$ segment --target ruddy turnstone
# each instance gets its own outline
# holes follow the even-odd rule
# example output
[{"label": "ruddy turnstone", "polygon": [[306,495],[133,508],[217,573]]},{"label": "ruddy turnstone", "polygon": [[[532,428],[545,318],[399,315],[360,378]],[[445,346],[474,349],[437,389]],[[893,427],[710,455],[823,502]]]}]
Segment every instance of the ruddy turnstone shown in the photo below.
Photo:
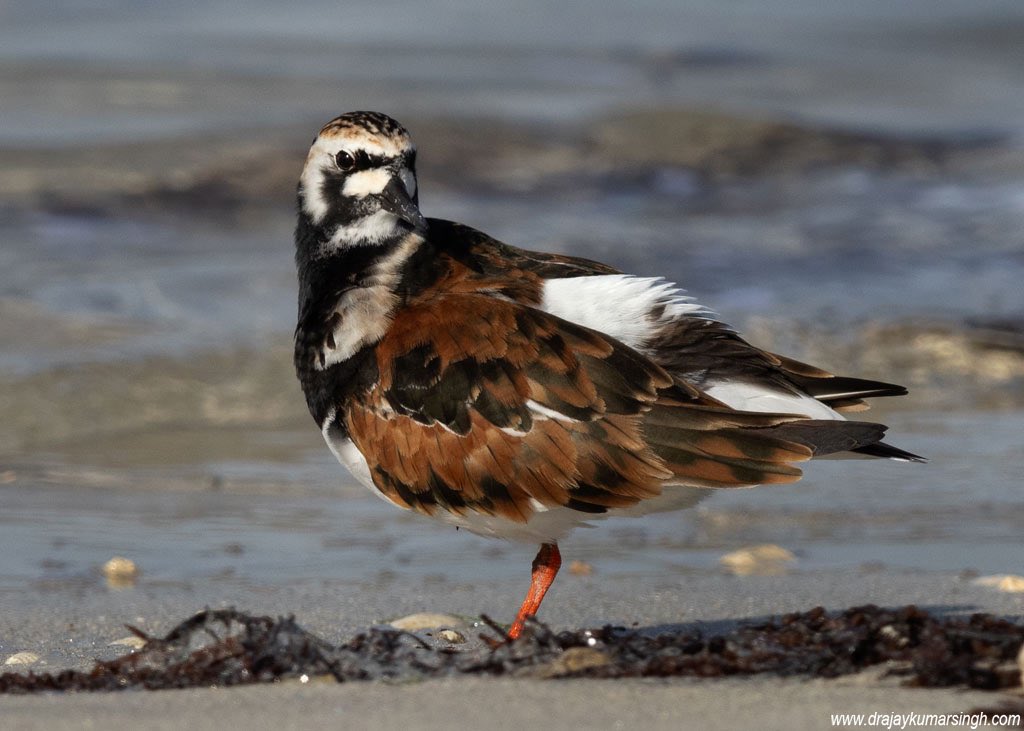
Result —
[{"label": "ruddy turnstone", "polygon": [[633,515],[692,506],[709,489],[798,481],[801,461],[840,452],[915,461],[921,458],[883,443],[884,425],[845,419],[839,412],[862,410],[865,397],[903,395],[907,390],[893,384],[843,377],[754,347],[671,284],[657,278],[629,275],[600,262],[512,247],[458,222],[424,218],[418,207],[415,146],[397,121],[376,112],[351,112],[327,122],[312,144],[299,181],[296,238],[299,298],[294,361],[310,411],[335,457],[360,481],[387,501],[482,535],[540,543],[528,593],[508,633],[515,638],[538,609],[561,564],[558,541],[577,526],[602,515]]}]

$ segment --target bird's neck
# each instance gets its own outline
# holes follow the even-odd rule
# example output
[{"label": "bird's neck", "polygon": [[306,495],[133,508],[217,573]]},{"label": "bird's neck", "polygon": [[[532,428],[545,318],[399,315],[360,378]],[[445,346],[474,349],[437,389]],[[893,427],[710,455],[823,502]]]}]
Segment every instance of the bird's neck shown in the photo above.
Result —
[{"label": "bird's neck", "polygon": [[295,335],[295,364],[314,415],[320,420],[326,407],[321,400],[327,383],[340,374],[350,375],[366,364],[366,355],[386,333],[395,314],[408,297],[403,283],[410,265],[428,245],[420,234],[408,233],[401,237],[374,245],[335,250],[328,256],[309,256],[300,239],[297,260],[300,286],[298,322]]},{"label": "bird's neck", "polygon": [[300,315],[311,306],[335,300],[344,291],[360,288],[386,289],[397,292],[406,265],[425,245],[425,239],[417,233],[400,229],[376,242],[355,245],[326,247],[324,243],[330,240],[330,233],[312,223],[308,216],[302,215],[295,233],[296,245],[296,261],[299,283],[299,305]]}]

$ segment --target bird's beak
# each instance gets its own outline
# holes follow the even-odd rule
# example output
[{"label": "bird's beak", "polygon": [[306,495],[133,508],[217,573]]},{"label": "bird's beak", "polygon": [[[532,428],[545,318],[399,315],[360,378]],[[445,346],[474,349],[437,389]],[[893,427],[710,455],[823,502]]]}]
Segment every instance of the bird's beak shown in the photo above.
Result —
[{"label": "bird's beak", "polygon": [[416,203],[410,195],[401,179],[397,177],[393,177],[381,193],[382,207],[411,225],[415,231],[422,233],[426,232],[428,225],[426,220],[420,212]]}]

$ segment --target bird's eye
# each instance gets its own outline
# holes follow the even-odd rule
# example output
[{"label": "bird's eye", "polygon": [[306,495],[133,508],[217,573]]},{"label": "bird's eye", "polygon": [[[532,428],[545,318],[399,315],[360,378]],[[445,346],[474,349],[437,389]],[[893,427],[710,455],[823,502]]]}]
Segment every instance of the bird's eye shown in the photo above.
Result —
[{"label": "bird's eye", "polygon": [[336,163],[339,169],[346,172],[353,170],[356,166],[356,158],[350,153],[345,150],[338,152],[335,158]]}]

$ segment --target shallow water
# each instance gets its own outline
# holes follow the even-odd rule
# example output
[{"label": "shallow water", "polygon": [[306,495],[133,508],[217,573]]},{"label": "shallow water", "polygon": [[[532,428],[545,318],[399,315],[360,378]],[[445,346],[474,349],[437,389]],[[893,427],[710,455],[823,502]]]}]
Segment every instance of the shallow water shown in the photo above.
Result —
[{"label": "shallow water", "polygon": [[268,2],[218,1],[196,6],[177,1],[145,6],[108,0],[69,13],[31,4],[4,7],[0,39],[5,104],[0,112],[0,142],[31,145],[192,134],[219,128],[287,124],[308,113],[315,122],[346,108],[384,108],[398,113],[451,111],[508,118],[584,118],[608,108],[683,103],[791,114],[848,126],[943,132],[1024,131],[1024,81],[1019,72],[1024,9],[1014,0],[919,0],[897,3],[875,0],[848,4],[795,0],[719,3],[708,0],[656,0],[603,3],[599,9],[572,4],[556,7],[542,2],[469,4],[436,0],[415,4],[309,1],[287,10]]},{"label": "shallow water", "polygon": [[[1024,179],[1006,183],[930,180],[844,169],[788,183],[751,181],[698,190],[690,199],[664,184],[593,188],[562,201],[544,195],[474,194],[424,190],[421,206],[428,215],[466,222],[518,246],[564,251],[610,262],[625,270],[675,281],[730,322],[742,324],[755,315],[836,323],[917,318],[1011,320],[1024,311]],[[145,354],[167,354],[228,345],[251,346],[270,340],[284,341],[294,322],[295,281],[291,259],[291,214],[284,209],[255,229],[240,222],[195,224],[186,220],[147,222],[69,214],[37,213],[0,227],[5,246],[0,258],[0,307],[19,307],[29,323],[51,316],[86,331],[70,349],[67,337],[48,340],[44,330],[0,350],[0,369],[12,371]],[[91,329],[108,335],[93,342]]]},{"label": "shallow water", "polygon": [[[263,441],[290,444],[308,435],[308,448],[296,448],[288,461],[212,460],[144,467],[121,466],[24,468],[10,473],[0,490],[4,508],[0,518],[0,590],[107,592],[98,567],[113,555],[128,555],[143,569],[136,588],[177,586],[184,590],[207,585],[283,585],[339,582],[386,586],[393,582],[452,582],[515,578],[523,575],[534,548],[482,539],[401,511],[372,496],[342,473],[310,429],[264,434]],[[717,559],[739,546],[763,543],[781,544],[798,556],[788,572],[859,569],[866,572],[920,570],[1012,573],[1020,570],[1019,528],[1024,516],[1019,497],[1019,468],[1024,456],[1017,437],[1024,426],[1022,413],[894,413],[887,415],[902,444],[925,452],[932,460],[926,465],[855,461],[829,461],[813,464],[800,484],[715,492],[692,511],[596,522],[592,529],[581,529],[562,545],[566,559],[588,562],[599,575],[646,575],[684,583],[688,575],[724,572]]]},{"label": "shallow water", "polygon": [[[1012,160],[1024,130],[1024,93],[1019,38],[1024,16],[1019,2],[861,2],[852,7],[791,0],[772,3],[651,2],[609,5],[600,14],[567,7],[492,21],[466,11],[444,25],[423,22],[441,11],[429,3],[399,10],[378,4],[346,4],[358,23],[337,20],[337,4],[319,2],[284,14],[274,5],[213,3],[186,14],[174,3],[146,8],[104,2],[57,18],[40,6],[5,7],[0,25],[0,149],[30,155],[24,171],[5,172],[0,239],[0,591],[105,591],[98,567],[113,554],[127,554],[143,568],[139,588],[161,584],[431,581],[521,576],[533,549],[483,541],[402,513],[355,486],[328,454],[306,414],[288,362],[295,303],[290,198],[251,202],[222,215],[191,215],[189,199],[155,211],[124,202],[135,187],[168,185],[146,144],[200,145],[232,132],[285,150],[343,108],[376,107],[417,118],[501,119],[592,141],[603,114],[687,105],[763,113],[889,135],[915,133],[953,142],[979,138],[1003,140],[1007,153],[982,171],[832,164],[790,174],[711,178],[682,167],[656,164],[597,170],[583,160],[545,177],[515,176],[548,160],[523,157],[503,185],[477,186],[468,171],[421,152],[424,213],[470,223],[514,244],[599,258],[636,273],[668,277],[764,343],[828,367],[909,382],[915,394],[869,414],[891,425],[894,443],[932,458],[928,465],[852,462],[816,463],[799,485],[717,493],[696,510],[583,529],[564,545],[567,558],[592,562],[599,573],[686,575],[719,571],[718,556],[743,544],[776,542],[798,554],[794,572],[837,568],[1020,571],[1022,386],[1020,327],[1024,303],[1024,171]],[[63,154],[92,149],[125,156],[126,179],[97,179],[90,205],[75,207],[33,180]],[[942,340],[908,357],[894,342],[904,326],[908,348],[921,338],[921,322],[955,330],[967,321],[1001,324],[999,348],[957,350],[956,340]],[[495,158],[514,147],[496,135]]]}]

